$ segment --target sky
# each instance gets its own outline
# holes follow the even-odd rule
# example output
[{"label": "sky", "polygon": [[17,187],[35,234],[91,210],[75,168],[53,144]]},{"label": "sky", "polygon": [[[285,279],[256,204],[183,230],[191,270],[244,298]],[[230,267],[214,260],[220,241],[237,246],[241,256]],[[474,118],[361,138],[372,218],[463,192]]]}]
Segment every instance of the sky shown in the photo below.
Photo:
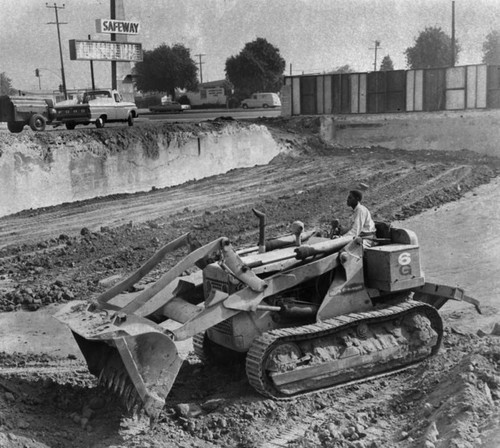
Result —
[{"label": "sky", "polygon": [[[140,34],[128,37],[130,42],[141,42],[143,50],[151,50],[164,43],[170,46],[179,43],[188,48],[194,61],[199,65],[201,55],[203,82],[223,79],[226,59],[239,53],[247,43],[261,37],[279,49],[281,56],[287,61],[285,74],[318,73],[327,72],[347,64],[357,72],[373,71],[375,59],[375,40],[381,42],[377,54],[377,68],[384,56],[389,55],[396,69],[406,69],[405,49],[414,45],[419,33],[427,27],[439,27],[451,37],[453,0],[124,0],[126,20],[140,22]],[[13,87],[25,91],[35,91],[39,89],[56,89],[60,82],[61,67],[56,26],[47,22],[55,22],[55,9],[46,7],[46,0],[0,0],[0,72],[4,72],[12,81]],[[68,40],[76,39],[110,40],[110,34],[97,34],[95,19],[110,19],[110,0],[58,0],[60,22],[66,22],[60,26],[65,77],[68,89],[89,87],[91,82],[89,61],[71,61],[69,57]],[[478,64],[482,62],[482,46],[488,33],[500,29],[500,0],[455,0],[455,36],[462,49],[456,65]],[[108,87],[112,84],[110,62],[96,61],[94,65],[96,84],[101,87]],[[41,79],[35,77],[36,67],[40,69]],[[118,69],[128,71],[128,64]],[[55,1],[49,1],[48,5],[53,6]]]}]

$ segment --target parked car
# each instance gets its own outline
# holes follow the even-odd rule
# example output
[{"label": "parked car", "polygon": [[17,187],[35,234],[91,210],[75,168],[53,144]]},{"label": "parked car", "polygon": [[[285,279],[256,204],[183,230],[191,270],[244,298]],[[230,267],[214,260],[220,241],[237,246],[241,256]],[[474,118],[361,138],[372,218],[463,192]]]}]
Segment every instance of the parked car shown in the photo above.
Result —
[{"label": "parked car", "polygon": [[281,107],[281,102],[279,96],[275,93],[271,93],[265,92],[263,93],[254,93],[250,98],[246,99],[241,102],[241,107],[246,109],[247,108],[260,108],[277,107]]},{"label": "parked car", "polygon": [[181,104],[175,101],[171,102],[166,102],[162,104],[149,107],[149,111],[155,113],[178,113],[183,112],[183,108]]}]

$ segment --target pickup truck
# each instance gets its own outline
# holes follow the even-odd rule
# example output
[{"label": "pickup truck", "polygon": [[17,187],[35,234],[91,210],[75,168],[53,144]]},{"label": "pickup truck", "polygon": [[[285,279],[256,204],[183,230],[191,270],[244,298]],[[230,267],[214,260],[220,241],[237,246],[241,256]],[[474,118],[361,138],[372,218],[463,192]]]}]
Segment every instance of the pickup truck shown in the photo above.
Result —
[{"label": "pickup truck", "polygon": [[28,124],[33,131],[44,131],[47,123],[51,123],[54,118],[55,114],[54,104],[52,99],[36,97],[22,96],[0,96],[0,122],[7,122],[7,126],[10,132],[15,133],[20,133],[24,128]]},{"label": "pickup truck", "polygon": [[82,101],[76,104],[60,105],[55,105],[55,116],[53,120],[53,125],[56,126],[63,124],[70,130],[74,129],[76,125],[85,125],[94,124],[98,128],[102,128],[106,123],[113,122],[127,122],[129,126],[133,126],[134,119],[138,117],[138,110],[135,103],[123,101],[121,95],[115,90],[110,90],[104,89],[85,92],[83,96]]}]

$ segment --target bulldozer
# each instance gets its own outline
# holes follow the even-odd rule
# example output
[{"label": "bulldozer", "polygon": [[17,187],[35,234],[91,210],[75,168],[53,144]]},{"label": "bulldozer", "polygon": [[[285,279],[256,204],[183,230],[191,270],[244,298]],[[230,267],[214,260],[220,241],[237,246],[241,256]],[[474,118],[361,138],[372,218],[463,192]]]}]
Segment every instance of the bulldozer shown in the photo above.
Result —
[{"label": "bulldozer", "polygon": [[[137,270],[91,302],[77,301],[69,303],[54,316],[70,328],[92,374],[99,378],[99,383],[120,395],[128,410],[143,412],[154,421],[162,410],[183,362],[175,343],[192,338],[195,353],[205,362],[223,362],[232,358],[243,358],[249,383],[260,394],[277,400],[290,398],[401,371],[437,353],[443,337],[443,322],[438,310],[449,300],[464,301],[474,305],[480,313],[480,304],[460,288],[426,282],[421,266],[418,239],[414,231],[376,222],[377,231],[368,248],[363,239],[344,236],[329,238],[316,229],[305,231],[303,223],[296,221],[290,227],[290,233],[273,238],[266,238],[266,215],[254,209],[259,222],[259,240],[255,246],[236,249],[228,238],[221,237],[202,246],[190,232],[182,235],[161,248]],[[179,262],[131,299],[127,292],[158,265],[165,256],[181,247],[189,251]]]}]

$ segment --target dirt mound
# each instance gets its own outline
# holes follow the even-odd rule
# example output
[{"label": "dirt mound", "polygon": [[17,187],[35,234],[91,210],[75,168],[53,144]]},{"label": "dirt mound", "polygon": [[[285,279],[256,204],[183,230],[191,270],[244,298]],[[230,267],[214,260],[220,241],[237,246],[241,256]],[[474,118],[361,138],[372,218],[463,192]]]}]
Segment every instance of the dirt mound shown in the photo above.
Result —
[{"label": "dirt mound", "polygon": [[498,337],[462,335],[447,331],[442,354],[402,373],[368,382],[281,402],[259,397],[248,384],[242,364],[207,366],[191,355],[183,367],[159,420],[153,428],[148,428],[148,420],[130,416],[111,396],[95,388],[95,380],[82,369],[70,375],[54,368],[50,362],[30,361],[23,365],[38,367],[40,373],[7,374],[8,368],[2,368],[0,411],[4,436],[10,438],[15,434],[29,435],[37,444],[27,446],[65,447],[71,439],[72,447],[151,446],[165,447],[220,446],[247,448],[286,446],[295,448],[404,447],[477,448],[484,437],[496,437],[488,428],[499,409],[500,387],[500,347]]}]

